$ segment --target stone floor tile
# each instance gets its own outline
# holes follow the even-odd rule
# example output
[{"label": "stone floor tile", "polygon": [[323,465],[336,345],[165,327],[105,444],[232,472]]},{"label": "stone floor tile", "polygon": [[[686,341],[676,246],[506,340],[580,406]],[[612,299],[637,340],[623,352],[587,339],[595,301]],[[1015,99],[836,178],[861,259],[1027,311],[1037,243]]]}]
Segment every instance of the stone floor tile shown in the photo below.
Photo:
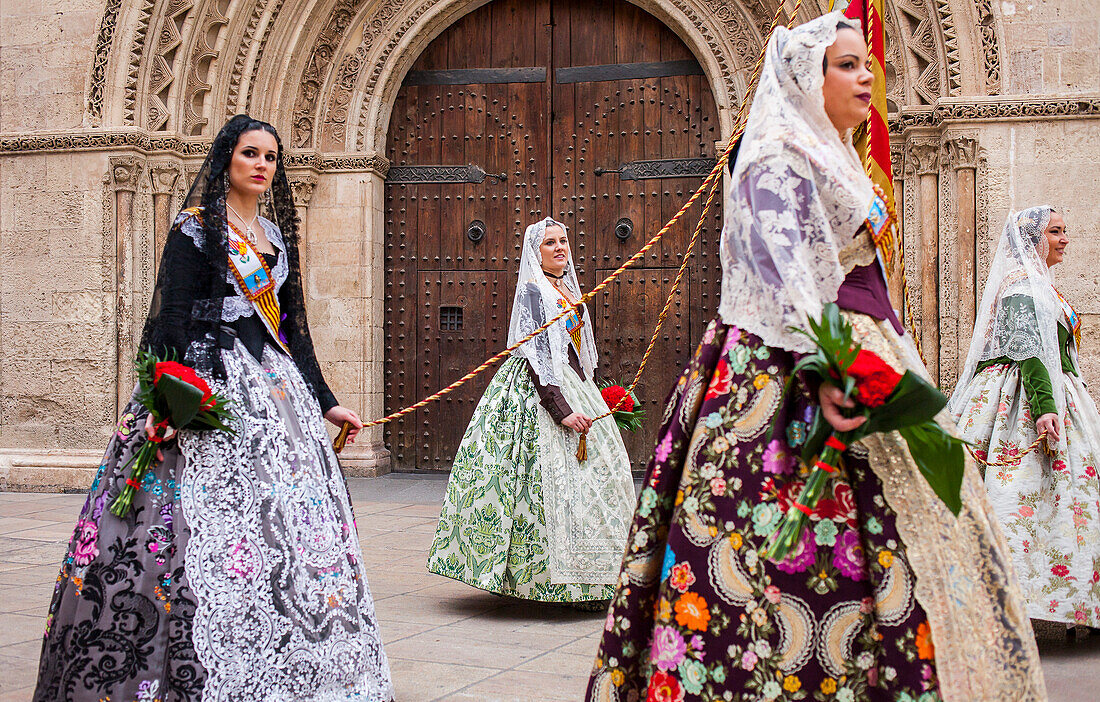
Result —
[{"label": "stone floor tile", "polygon": [[537,700],[541,702],[578,702],[583,699],[588,679],[588,675],[568,675],[563,672],[544,671],[538,672],[509,670],[469,686],[456,694],[447,698],[449,700],[478,700],[482,702],[516,702],[520,700]]},{"label": "stone floor tile", "polygon": [[[36,565],[0,573],[0,586],[14,585],[19,586],[29,586],[54,583],[58,573],[58,565]],[[0,598],[0,608],[5,604]]]},{"label": "stone floor tile", "polygon": [[0,616],[18,613],[41,613],[44,617],[48,610],[53,589],[52,582],[46,584],[38,583],[34,585],[0,585]]},{"label": "stone floor tile", "polygon": [[73,534],[75,523],[63,522],[48,522],[31,519],[32,520],[19,520],[32,522],[32,527],[6,534],[12,538],[53,543],[60,541],[67,542]]},{"label": "stone floor tile", "polygon": [[0,649],[0,657],[7,657],[19,659],[25,662],[20,665],[26,665],[25,661],[31,661],[36,667],[38,662],[42,647],[43,638],[39,636],[31,640],[5,646]]},{"label": "stone floor tile", "polygon": [[[0,537],[21,538],[27,537],[16,535],[20,532],[43,526],[40,520],[24,518],[26,517],[9,517],[0,519]],[[69,529],[69,534],[73,533],[71,525]]]},{"label": "stone floor tile", "polygon": [[414,660],[396,659],[390,656],[390,665],[397,699],[401,702],[430,702],[453,699],[454,692],[496,674],[497,670],[469,666],[437,663]]},{"label": "stone floor tile", "polygon": [[513,668],[539,656],[543,653],[526,642],[514,641],[477,641],[454,636],[446,626],[406,638],[386,647],[387,654],[395,658],[462,665],[503,670]]},{"label": "stone floor tile", "polygon": [[27,687],[9,692],[0,692],[0,702],[29,702],[34,692],[34,688],[29,686]]},{"label": "stone floor tile", "polygon": [[0,626],[0,647],[38,640],[42,633],[45,620],[45,616],[36,616],[21,614],[3,614],[3,626]]}]

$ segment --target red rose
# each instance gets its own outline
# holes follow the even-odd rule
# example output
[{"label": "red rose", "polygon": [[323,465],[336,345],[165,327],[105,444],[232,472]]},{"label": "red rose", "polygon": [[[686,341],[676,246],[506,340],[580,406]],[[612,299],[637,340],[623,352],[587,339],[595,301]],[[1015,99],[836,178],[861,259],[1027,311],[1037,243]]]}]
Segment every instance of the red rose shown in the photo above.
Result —
[{"label": "red rose", "polygon": [[685,692],[679,681],[674,677],[662,670],[657,670],[651,678],[647,693],[646,702],[684,702]]},{"label": "red rose", "polygon": [[156,363],[154,373],[154,386],[158,383],[163,375],[167,374],[197,388],[203,393],[201,403],[201,409],[210,409],[214,403],[211,389],[207,383],[195,373],[193,369],[177,362],[168,361]]},{"label": "red rose", "polygon": [[878,356],[872,352],[861,349],[858,353],[856,358],[847,370],[848,374],[856,379],[856,387],[860,401],[868,407],[875,407],[883,405],[903,377],[887,364]]},{"label": "red rose", "polygon": [[622,386],[617,385],[613,385],[601,389],[602,396],[609,409],[614,409],[622,399],[622,402],[617,411],[631,413],[634,409],[634,401]]}]

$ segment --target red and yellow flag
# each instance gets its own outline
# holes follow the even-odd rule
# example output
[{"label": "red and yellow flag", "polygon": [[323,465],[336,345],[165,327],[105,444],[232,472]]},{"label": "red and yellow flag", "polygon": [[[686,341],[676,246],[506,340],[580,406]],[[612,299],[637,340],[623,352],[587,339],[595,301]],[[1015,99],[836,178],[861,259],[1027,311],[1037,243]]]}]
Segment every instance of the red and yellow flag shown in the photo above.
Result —
[{"label": "red and yellow flag", "polygon": [[[885,78],[885,36],[883,20],[884,0],[852,0],[843,11],[845,16],[860,21],[868,47],[875,81],[872,91],[872,100],[868,120],[856,130],[854,137],[856,150],[863,156],[865,168],[892,213],[896,211],[893,192]],[[879,242],[883,250],[883,257],[891,274],[896,245],[891,236],[891,241]],[[830,11],[836,5],[840,10],[847,0],[830,0]]]}]

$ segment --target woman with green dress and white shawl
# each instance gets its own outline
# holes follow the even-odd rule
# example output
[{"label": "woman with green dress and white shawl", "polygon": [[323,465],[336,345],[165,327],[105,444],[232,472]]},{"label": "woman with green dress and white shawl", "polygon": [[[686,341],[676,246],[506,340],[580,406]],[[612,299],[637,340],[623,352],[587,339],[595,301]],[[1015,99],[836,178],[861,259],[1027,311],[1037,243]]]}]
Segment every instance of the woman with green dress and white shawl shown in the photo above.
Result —
[{"label": "woman with green dress and white shawl", "polygon": [[[581,296],[564,225],[549,217],[526,228],[507,344],[515,344],[569,307],[575,311],[520,347],[499,369],[477,406],[457,452],[428,563],[428,570],[494,593],[543,602],[574,603],[605,601],[612,595],[636,498],[624,443],[614,420],[591,421],[607,409],[593,378],[597,360],[590,316],[584,306],[575,307]],[[587,435],[587,459],[577,460],[580,436]]]},{"label": "woman with green dress and white shawl", "polygon": [[[1031,619],[1093,627],[1100,627],[1100,478],[1096,472],[1100,455],[1100,415],[1081,378],[1078,359],[1081,317],[1054,286],[1049,268],[1062,261],[1068,240],[1063,216],[1046,204],[1009,214],[995,254],[981,302],[967,361],[949,404],[962,436],[973,443],[978,456],[992,463],[984,472],[985,489],[1005,532]],[[1047,448],[1019,456],[1045,432]]]}]

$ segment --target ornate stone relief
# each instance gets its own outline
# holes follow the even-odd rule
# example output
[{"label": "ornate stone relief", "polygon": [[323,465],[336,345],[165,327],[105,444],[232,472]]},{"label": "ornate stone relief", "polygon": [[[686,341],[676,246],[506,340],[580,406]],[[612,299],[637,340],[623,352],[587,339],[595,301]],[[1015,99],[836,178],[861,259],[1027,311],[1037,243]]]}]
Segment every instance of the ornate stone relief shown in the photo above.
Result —
[{"label": "ornate stone relief", "polygon": [[[311,51],[307,65],[301,77],[298,91],[293,110],[291,145],[297,147],[307,147],[313,143],[316,104],[326,77],[334,59],[338,46],[359,10],[366,0],[338,0],[329,18],[328,22],[318,37]],[[383,3],[383,8],[394,2],[403,2],[403,0],[389,0]]]},{"label": "ornate stone relief", "polygon": [[308,208],[314,189],[317,183],[317,176],[307,173],[305,174],[295,174],[290,176],[289,180],[295,205],[299,208]]},{"label": "ornate stone relief", "polygon": [[979,25],[978,26],[983,51],[986,92],[991,95],[999,94],[1001,87],[1001,66],[998,43],[994,28],[995,18],[992,9],[992,0],[975,0],[975,7],[977,12]]},{"label": "ornate stone relief", "polygon": [[145,119],[145,127],[154,131],[162,131],[166,128],[170,115],[168,104],[170,90],[175,79],[175,71],[179,50],[182,44],[180,31],[193,8],[193,0],[171,0],[164,12],[153,54],[145,91],[147,101]]},{"label": "ornate stone relief", "polygon": [[[210,75],[219,53],[216,49],[217,39],[229,19],[223,12],[220,2],[209,3],[207,11],[198,28],[187,67],[188,71],[182,103],[184,114],[182,133],[191,136],[202,134],[209,122],[205,102],[212,86],[207,79]],[[230,6],[227,0],[224,7]],[[211,40],[215,46],[210,45]]]},{"label": "ornate stone relief", "polygon": [[107,65],[110,59],[111,47],[117,25],[117,19],[121,6],[121,0],[107,0],[93,49],[92,69],[88,96],[86,103],[86,109],[93,124],[98,125],[102,117],[103,112]]},{"label": "ornate stone relief", "polygon": [[153,12],[157,0],[142,0],[134,32],[134,36],[130,49],[123,100],[123,118],[124,124],[131,125],[135,124],[138,77],[142,58],[146,53],[146,42]]}]

